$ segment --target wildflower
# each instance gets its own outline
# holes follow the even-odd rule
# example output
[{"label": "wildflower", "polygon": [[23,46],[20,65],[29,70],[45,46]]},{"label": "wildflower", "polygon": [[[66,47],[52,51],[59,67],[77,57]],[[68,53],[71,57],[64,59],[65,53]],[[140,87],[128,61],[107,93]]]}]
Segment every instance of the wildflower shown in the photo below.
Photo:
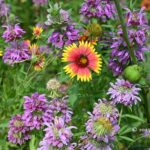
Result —
[{"label": "wildflower", "polygon": [[38,39],[39,39],[41,35],[42,31],[43,33],[43,29],[44,28],[37,26],[33,28],[33,34],[37,40]]},{"label": "wildflower", "polygon": [[117,122],[117,120],[119,116],[119,115],[118,111],[113,103],[108,101],[105,99],[99,99],[98,103],[95,103],[95,105],[92,113],[93,113],[94,116],[103,116],[108,118],[113,122]]},{"label": "wildflower", "polygon": [[112,150],[110,146],[110,145],[107,144],[106,146],[106,143],[102,143],[98,142],[94,139],[89,138],[86,134],[86,136],[82,136],[81,139],[81,143],[79,143],[79,146],[80,150]]},{"label": "wildflower", "polygon": [[0,50],[0,56],[3,56],[3,51]]},{"label": "wildflower", "polygon": [[15,115],[17,116],[13,116],[9,123],[8,139],[9,141],[15,144],[20,144],[20,145],[29,139],[30,139],[29,131],[28,127],[26,127],[21,115]]},{"label": "wildflower", "polygon": [[46,0],[32,0],[34,4],[38,5],[42,5],[40,6],[47,4],[49,2]]},{"label": "wildflower", "polygon": [[150,10],[150,1],[148,0],[142,0],[141,7],[145,9],[143,10]]},{"label": "wildflower", "polygon": [[53,78],[54,79],[50,79],[47,83],[47,88],[49,91],[54,90],[58,90],[59,89],[61,84],[60,83],[57,79]]},{"label": "wildflower", "polygon": [[145,25],[147,23],[146,14],[144,13],[144,9],[143,8],[139,11],[135,11],[134,9],[133,13],[130,9],[125,9],[127,10],[126,17],[126,21],[128,26],[135,25],[135,26],[140,25]]},{"label": "wildflower", "polygon": [[90,113],[90,117],[86,124],[86,129],[88,134],[92,136],[91,137],[97,141],[102,142],[109,143],[113,141],[114,141],[116,133],[118,132],[119,128],[118,124],[116,122],[114,123],[110,120],[109,119],[109,118],[102,116],[95,116],[91,114]]},{"label": "wildflower", "polygon": [[29,46],[29,50],[33,57],[34,56],[39,55],[40,54],[39,50],[39,46],[37,44],[33,44]]},{"label": "wildflower", "polygon": [[66,127],[64,120],[61,118],[55,118],[53,123],[51,123],[53,122],[44,124],[46,125],[46,130],[45,128],[46,133],[44,138],[43,139],[40,143],[40,148],[37,149],[39,150],[46,150],[42,147],[49,147],[53,149],[60,149],[70,145],[70,141],[73,135],[71,129],[76,128],[73,126]]},{"label": "wildflower", "polygon": [[0,17],[1,17],[5,16],[5,18],[8,14],[10,10],[9,5],[4,2],[4,0],[0,0]]},{"label": "wildflower", "polygon": [[67,46],[71,44],[77,40],[78,40],[79,34],[79,30],[75,29],[75,26],[74,25],[70,25],[66,27],[65,27],[63,31],[61,32],[63,33],[57,32],[59,31],[54,31],[50,37],[48,39],[48,43],[50,43],[57,48],[62,48],[63,46]]},{"label": "wildflower", "polygon": [[23,118],[25,122],[25,125],[29,127],[31,129],[29,130],[38,129],[38,130],[43,126],[44,120],[44,114],[48,107],[47,100],[44,94],[41,94],[41,95],[38,93],[33,93],[31,97],[27,96],[24,97],[25,100],[24,105],[24,113]]},{"label": "wildflower", "polygon": [[65,62],[69,62],[69,64],[68,65],[64,67],[65,72],[70,75],[71,79],[72,78],[76,76],[77,76],[77,80],[85,81],[89,81],[93,78],[92,77],[90,70],[91,70],[97,73],[100,73],[102,64],[102,60],[100,55],[95,52],[95,50],[94,46],[87,42],[79,42],[79,45],[73,44],[65,48],[65,49],[63,52],[63,56],[62,61]]},{"label": "wildflower", "polygon": [[56,98],[51,101],[48,108],[44,114],[44,121],[48,123],[49,123],[54,120],[54,119],[56,116],[59,117],[63,118],[63,119],[65,123],[69,123],[71,121],[71,117],[73,113],[69,107],[67,106],[67,102],[66,98],[68,97],[64,97],[61,99]]},{"label": "wildflower", "polygon": [[16,63],[20,63],[24,61],[29,60],[31,59],[31,55],[28,49],[28,46],[23,42],[15,42],[15,41],[11,43],[9,47],[6,47],[6,51],[3,56],[4,63],[8,63],[8,64],[12,65]]},{"label": "wildflower", "polygon": [[139,96],[139,92],[141,89],[136,86],[138,85],[135,85],[126,80],[122,79],[117,79],[116,83],[110,83],[111,86],[108,91],[107,94],[110,95],[110,99],[115,103],[120,103],[125,105],[126,106],[132,106],[133,104],[137,104],[138,101],[142,101],[141,100]]},{"label": "wildflower", "polygon": [[99,18],[103,21],[106,21],[107,17],[108,19],[113,18],[113,14],[115,13],[115,9],[114,4],[111,3],[110,0],[104,1],[106,0],[85,0],[85,1],[82,5],[81,9],[80,10],[81,15],[82,15],[88,18],[95,17],[95,18]]},{"label": "wildflower", "polygon": [[34,69],[35,71],[39,71],[43,70],[43,69],[45,65],[45,57],[44,56],[40,56],[37,61],[36,61],[34,65]]},{"label": "wildflower", "polygon": [[18,25],[20,24],[15,24],[14,26],[8,25],[9,26],[4,26],[6,29],[3,34],[2,36],[5,40],[5,42],[9,42],[22,37],[22,35],[26,32]]},{"label": "wildflower", "polygon": [[69,12],[65,10],[64,10],[60,7],[62,6],[57,3],[56,3],[52,6],[51,4],[50,7],[47,11],[48,11],[47,20],[45,23],[46,25],[51,26],[53,25],[55,28],[58,27],[66,26],[69,21],[71,21],[69,14]]}]

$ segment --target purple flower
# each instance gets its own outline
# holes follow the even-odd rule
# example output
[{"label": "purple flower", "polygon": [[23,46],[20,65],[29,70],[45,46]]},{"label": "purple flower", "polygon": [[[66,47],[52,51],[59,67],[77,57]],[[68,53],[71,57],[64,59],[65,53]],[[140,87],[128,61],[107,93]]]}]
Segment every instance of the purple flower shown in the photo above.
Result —
[{"label": "purple flower", "polygon": [[102,116],[101,115],[97,116],[93,115],[94,114],[90,114],[89,120],[87,121],[86,126],[86,130],[89,135],[91,138],[96,140],[97,141],[107,143],[113,142],[115,140],[115,136],[116,134],[119,130],[119,126],[115,120],[115,122],[110,120],[108,117]]},{"label": "purple flower", "polygon": [[85,17],[89,18],[93,17],[103,19],[101,20],[106,21],[107,18],[113,18],[113,14],[115,13],[115,9],[114,4],[111,3],[110,0],[85,0],[85,1],[82,5],[82,6],[80,10],[81,15],[85,16]]},{"label": "purple flower", "polygon": [[15,144],[20,144],[20,145],[26,141],[26,140],[30,139],[29,131],[28,127],[26,127],[21,115],[15,115],[17,116],[13,116],[9,123],[8,139],[9,141]]},{"label": "purple flower", "polygon": [[35,3],[37,5],[42,5],[40,6],[47,4],[49,2],[46,0],[32,0],[34,4]]},{"label": "purple flower", "polygon": [[71,129],[76,128],[73,126],[66,127],[64,120],[61,118],[57,118],[57,116],[54,120],[54,122],[44,124],[47,126],[45,130],[46,132],[45,136],[41,142],[40,143],[40,148],[37,149],[40,150],[47,150],[49,148],[58,148],[60,149],[70,145],[70,142],[73,135]]},{"label": "purple flower", "polygon": [[15,42],[15,41],[9,44],[11,45],[8,47],[6,47],[6,52],[4,54],[3,59],[4,63],[6,63],[12,65],[16,63],[20,63],[24,61],[29,60],[31,59],[31,55],[28,49],[28,47],[24,42],[18,43],[20,42]]},{"label": "purple flower", "polygon": [[134,10],[133,13],[130,9],[126,9],[127,11],[126,15],[127,23],[128,26],[134,26],[135,24],[135,26],[139,25],[143,25],[147,24],[146,14],[144,13],[144,9],[143,8],[139,11]]},{"label": "purple flower", "polygon": [[0,17],[1,17],[5,16],[5,18],[8,14],[10,10],[9,8],[9,4],[8,6],[3,0],[0,0]]},{"label": "purple flower", "polygon": [[92,113],[94,116],[103,116],[109,118],[109,120],[111,120],[113,122],[117,122],[117,120],[119,116],[119,115],[118,111],[113,103],[108,101],[105,99],[99,99],[98,103],[95,103],[95,106]]},{"label": "purple flower", "polygon": [[44,121],[44,114],[48,107],[47,100],[44,94],[34,93],[33,93],[31,97],[27,96],[24,97],[25,100],[24,105],[24,113],[23,118],[25,122],[26,126],[27,126],[31,129],[30,130],[36,129],[39,130],[44,124],[43,125]]},{"label": "purple flower", "polygon": [[59,117],[63,118],[63,119],[65,123],[69,123],[71,121],[71,117],[73,113],[69,107],[67,106],[67,102],[66,97],[61,98],[63,99],[57,99],[59,98],[54,99],[51,101],[49,106],[44,115],[44,121],[48,123],[49,123],[54,120],[56,116]]},{"label": "purple flower", "polygon": [[18,25],[20,24],[17,24],[13,26],[10,25],[6,26],[2,26],[6,28],[6,29],[3,34],[2,36],[5,40],[5,42],[9,42],[22,37],[22,35],[26,32]]},{"label": "purple flower", "polygon": [[106,146],[106,143],[102,143],[98,142],[93,139],[91,139],[87,136],[83,136],[82,135],[81,140],[83,142],[79,143],[79,146],[80,150],[112,150],[112,147],[111,149],[110,145],[107,144]]},{"label": "purple flower", "polygon": [[126,80],[122,79],[117,79],[116,83],[110,83],[111,86],[108,91],[107,94],[110,95],[110,99],[115,103],[120,103],[125,105],[126,106],[132,106],[133,104],[137,104],[138,101],[142,101],[141,100],[139,96],[139,92],[141,89],[136,86],[138,85],[135,85]]},{"label": "purple flower", "polygon": [[71,25],[67,26],[62,32],[64,33],[56,32],[56,31],[52,33],[52,34],[48,39],[48,43],[53,43],[51,44],[57,48],[63,48],[61,47],[69,45],[78,40],[79,34],[79,30],[75,29],[74,25]]}]

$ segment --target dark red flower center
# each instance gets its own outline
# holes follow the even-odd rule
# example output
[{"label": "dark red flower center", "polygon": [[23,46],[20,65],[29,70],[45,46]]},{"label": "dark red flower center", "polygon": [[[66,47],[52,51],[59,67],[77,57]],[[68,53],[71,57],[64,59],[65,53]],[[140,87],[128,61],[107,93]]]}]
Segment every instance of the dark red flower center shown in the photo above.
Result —
[{"label": "dark red flower center", "polygon": [[89,62],[87,56],[83,55],[79,55],[81,56],[77,58],[76,62],[79,66],[84,68],[85,66],[86,68]]}]

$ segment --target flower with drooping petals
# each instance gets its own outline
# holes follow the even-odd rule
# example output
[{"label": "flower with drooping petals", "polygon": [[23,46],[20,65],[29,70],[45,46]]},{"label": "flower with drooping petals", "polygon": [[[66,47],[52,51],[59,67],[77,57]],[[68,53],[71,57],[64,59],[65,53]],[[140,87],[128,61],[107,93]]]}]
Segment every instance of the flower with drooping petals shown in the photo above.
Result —
[{"label": "flower with drooping petals", "polygon": [[9,141],[15,144],[20,144],[20,145],[26,141],[30,139],[29,131],[28,127],[26,127],[22,117],[21,115],[15,115],[17,116],[13,116],[9,123],[8,139]]},{"label": "flower with drooping petals", "polygon": [[63,118],[63,119],[65,123],[69,123],[71,120],[71,118],[73,113],[69,107],[67,105],[67,97],[64,97],[60,99],[56,98],[51,101],[47,110],[44,114],[44,121],[49,123],[53,121],[57,115],[58,118],[59,117]]},{"label": "flower with drooping petals", "polygon": [[0,0],[0,17],[1,17],[5,16],[5,18],[8,14],[10,10],[9,5],[4,2],[4,0]]},{"label": "flower with drooping petals", "polygon": [[110,83],[111,86],[108,91],[107,94],[110,95],[110,99],[115,103],[120,103],[125,105],[126,106],[132,106],[133,104],[137,104],[138,101],[142,101],[141,100],[139,96],[139,92],[141,89],[135,85],[126,80],[122,79],[117,79],[116,83]]},{"label": "flower with drooping petals", "polygon": [[2,36],[5,40],[5,42],[9,42],[22,37],[22,35],[26,32],[18,25],[20,24],[15,24],[14,26],[8,25],[9,26],[4,26],[6,29],[3,34]]},{"label": "flower with drooping petals", "polygon": [[43,147],[55,149],[56,147],[56,149],[60,149],[70,145],[70,142],[73,135],[71,129],[75,128],[77,127],[71,126],[67,127],[65,124],[64,120],[61,118],[57,118],[57,116],[54,120],[54,122],[44,124],[47,126],[45,130],[46,132],[45,136],[41,142],[40,143],[40,148],[37,149],[40,150],[46,150]]},{"label": "flower with drooping petals", "polygon": [[43,33],[43,28],[38,26],[35,26],[33,29],[33,37],[34,35],[36,39],[39,39],[41,35],[42,31]]},{"label": "flower with drooping petals", "polygon": [[43,126],[44,120],[44,114],[48,107],[47,100],[44,94],[34,93],[33,93],[31,97],[27,96],[24,96],[25,101],[24,104],[24,113],[23,118],[25,122],[25,125],[29,127],[31,129],[29,130],[38,129],[38,130]]},{"label": "flower with drooping petals", "polygon": [[91,43],[85,42],[79,42],[79,43],[78,47],[75,43],[70,45],[71,46],[66,47],[62,55],[63,56],[62,61],[65,62],[69,62],[69,64],[64,67],[65,72],[70,75],[71,79],[72,78],[76,76],[77,76],[77,80],[85,81],[89,81],[93,78],[92,77],[90,70],[91,70],[99,74],[101,70],[102,62],[101,56],[96,52],[94,47]]},{"label": "flower with drooping petals", "polygon": [[4,63],[6,63],[12,65],[16,63],[20,63],[26,61],[26,60],[30,60],[31,59],[31,55],[28,49],[28,46],[23,42],[19,42],[13,41],[12,44],[11,42],[9,47],[6,47],[6,51],[3,56]]}]

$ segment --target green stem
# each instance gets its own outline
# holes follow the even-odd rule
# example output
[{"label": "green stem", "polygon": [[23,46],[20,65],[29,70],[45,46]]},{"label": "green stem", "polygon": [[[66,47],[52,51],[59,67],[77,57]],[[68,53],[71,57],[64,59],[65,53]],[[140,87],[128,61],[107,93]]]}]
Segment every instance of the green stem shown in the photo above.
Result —
[{"label": "green stem", "polygon": [[119,0],[114,0],[118,14],[121,24],[123,32],[123,36],[128,48],[131,59],[135,65],[136,63],[137,65],[137,61],[136,58],[134,54],[134,51],[130,43],[130,40],[129,39],[127,30],[125,21],[124,20],[122,9],[120,5]]}]

